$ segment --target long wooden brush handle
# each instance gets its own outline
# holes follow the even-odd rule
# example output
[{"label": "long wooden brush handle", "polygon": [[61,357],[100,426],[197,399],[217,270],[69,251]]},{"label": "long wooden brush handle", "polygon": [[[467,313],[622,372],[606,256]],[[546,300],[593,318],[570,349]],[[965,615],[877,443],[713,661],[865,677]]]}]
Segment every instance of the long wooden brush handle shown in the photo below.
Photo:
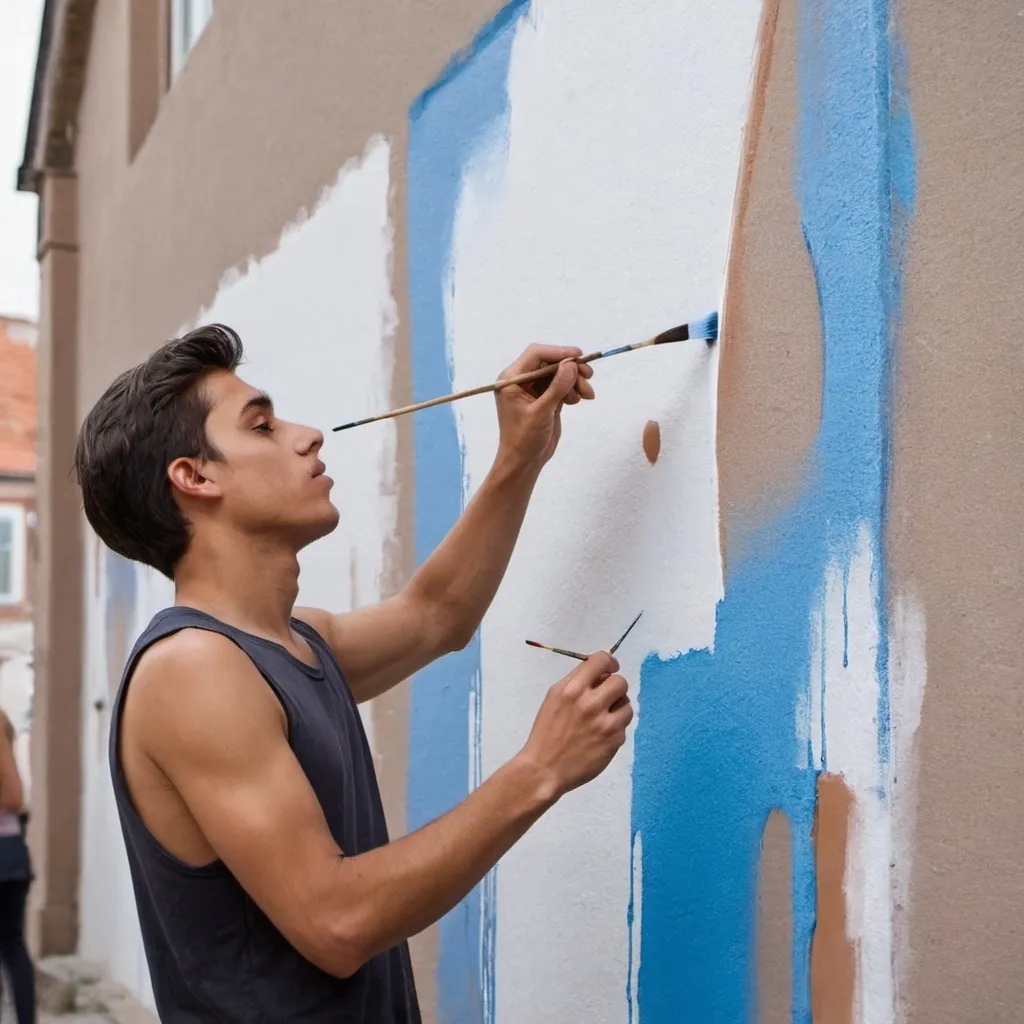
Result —
[{"label": "long wooden brush handle", "polygon": [[[562,363],[554,363],[543,367],[488,384],[442,396],[396,409],[385,413],[359,420],[333,428],[335,432],[391,418],[462,399],[490,392],[495,392],[514,385],[522,385],[554,374]],[[609,353],[598,351],[585,356],[576,357],[575,361],[580,364],[594,361]],[[641,347],[645,342],[631,347]]]},{"label": "long wooden brush handle", "polygon": [[[555,363],[493,383],[438,397],[332,428],[335,432],[396,417],[417,411],[449,403],[468,397],[498,391],[511,386],[524,384],[554,374],[562,363]],[[679,325],[644,341],[620,346],[576,357],[575,361],[580,364],[590,363],[599,359],[659,344],[702,339],[713,345],[718,337],[718,313],[714,312],[703,319]]]}]

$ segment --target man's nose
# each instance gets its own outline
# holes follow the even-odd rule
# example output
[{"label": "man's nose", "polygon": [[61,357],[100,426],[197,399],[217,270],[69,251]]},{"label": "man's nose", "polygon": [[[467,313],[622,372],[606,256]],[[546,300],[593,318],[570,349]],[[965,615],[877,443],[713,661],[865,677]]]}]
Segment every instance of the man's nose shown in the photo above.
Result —
[{"label": "man's nose", "polygon": [[324,434],[319,430],[314,428],[306,427],[301,429],[300,451],[304,454],[317,454],[322,447],[324,442]]}]

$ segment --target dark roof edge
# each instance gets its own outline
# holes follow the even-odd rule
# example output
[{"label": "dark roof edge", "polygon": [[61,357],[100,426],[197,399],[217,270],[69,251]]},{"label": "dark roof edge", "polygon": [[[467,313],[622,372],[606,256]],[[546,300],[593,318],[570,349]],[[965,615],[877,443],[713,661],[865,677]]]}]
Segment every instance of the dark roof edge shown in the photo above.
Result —
[{"label": "dark roof edge", "polygon": [[59,0],[46,0],[41,21],[40,35],[28,121],[23,161],[17,172],[17,190],[33,192],[38,191],[40,168],[36,166],[39,133],[50,60],[52,56],[53,29]]}]

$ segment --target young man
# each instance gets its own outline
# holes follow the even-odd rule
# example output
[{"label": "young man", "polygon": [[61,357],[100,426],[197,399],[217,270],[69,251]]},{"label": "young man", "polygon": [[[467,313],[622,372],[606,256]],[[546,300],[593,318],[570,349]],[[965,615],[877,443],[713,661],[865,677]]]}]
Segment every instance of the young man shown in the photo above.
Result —
[{"label": "young man", "polygon": [[561,406],[593,397],[590,368],[571,361],[578,349],[531,346],[505,376],[565,360],[552,380],[533,392],[512,386],[496,394],[501,443],[491,472],[450,534],[399,594],[377,605],[342,614],[296,608],[299,549],[334,529],[340,516],[329,498],[333,483],[319,457],[323,434],[276,418],[270,399],[235,375],[243,347],[233,330],[213,324],[169,343],[112,384],[82,426],[75,459],[87,517],[100,538],[118,553],[156,568],[175,581],[176,605],[158,614],[136,645],[125,671],[111,724],[111,768],[156,1001],[164,1022],[308,1022],[404,1024],[420,1021],[406,940],[448,912],[561,795],[599,775],[622,744],[633,712],[616,661],[597,653],[550,689],[522,751],[449,813],[418,831],[389,843],[371,757],[355,703],[382,693],[433,660],[469,643],[504,574],[538,474],[558,446]]}]

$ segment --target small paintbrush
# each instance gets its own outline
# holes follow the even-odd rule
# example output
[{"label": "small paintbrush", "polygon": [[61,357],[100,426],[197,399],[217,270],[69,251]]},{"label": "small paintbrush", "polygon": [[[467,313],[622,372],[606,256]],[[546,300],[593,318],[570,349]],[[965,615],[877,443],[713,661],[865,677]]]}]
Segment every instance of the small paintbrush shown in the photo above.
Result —
[{"label": "small paintbrush", "polygon": [[[535,647],[543,649],[582,661],[586,661],[589,656],[581,653],[545,644],[527,639],[526,644]],[[609,653],[614,654],[621,644],[626,638],[643,614],[642,610],[629,626],[625,632],[615,643],[610,649]]]},{"label": "small paintbrush", "polygon": [[[535,370],[489,384],[442,396],[334,427],[332,431],[337,432],[403,415],[472,396],[498,391],[510,386],[528,383],[554,374],[561,363],[553,363]],[[718,338],[718,313],[714,312],[703,318],[676,327],[643,341],[596,352],[575,358],[576,363],[590,363],[600,359],[656,345],[689,340],[705,340],[711,346]]]}]

